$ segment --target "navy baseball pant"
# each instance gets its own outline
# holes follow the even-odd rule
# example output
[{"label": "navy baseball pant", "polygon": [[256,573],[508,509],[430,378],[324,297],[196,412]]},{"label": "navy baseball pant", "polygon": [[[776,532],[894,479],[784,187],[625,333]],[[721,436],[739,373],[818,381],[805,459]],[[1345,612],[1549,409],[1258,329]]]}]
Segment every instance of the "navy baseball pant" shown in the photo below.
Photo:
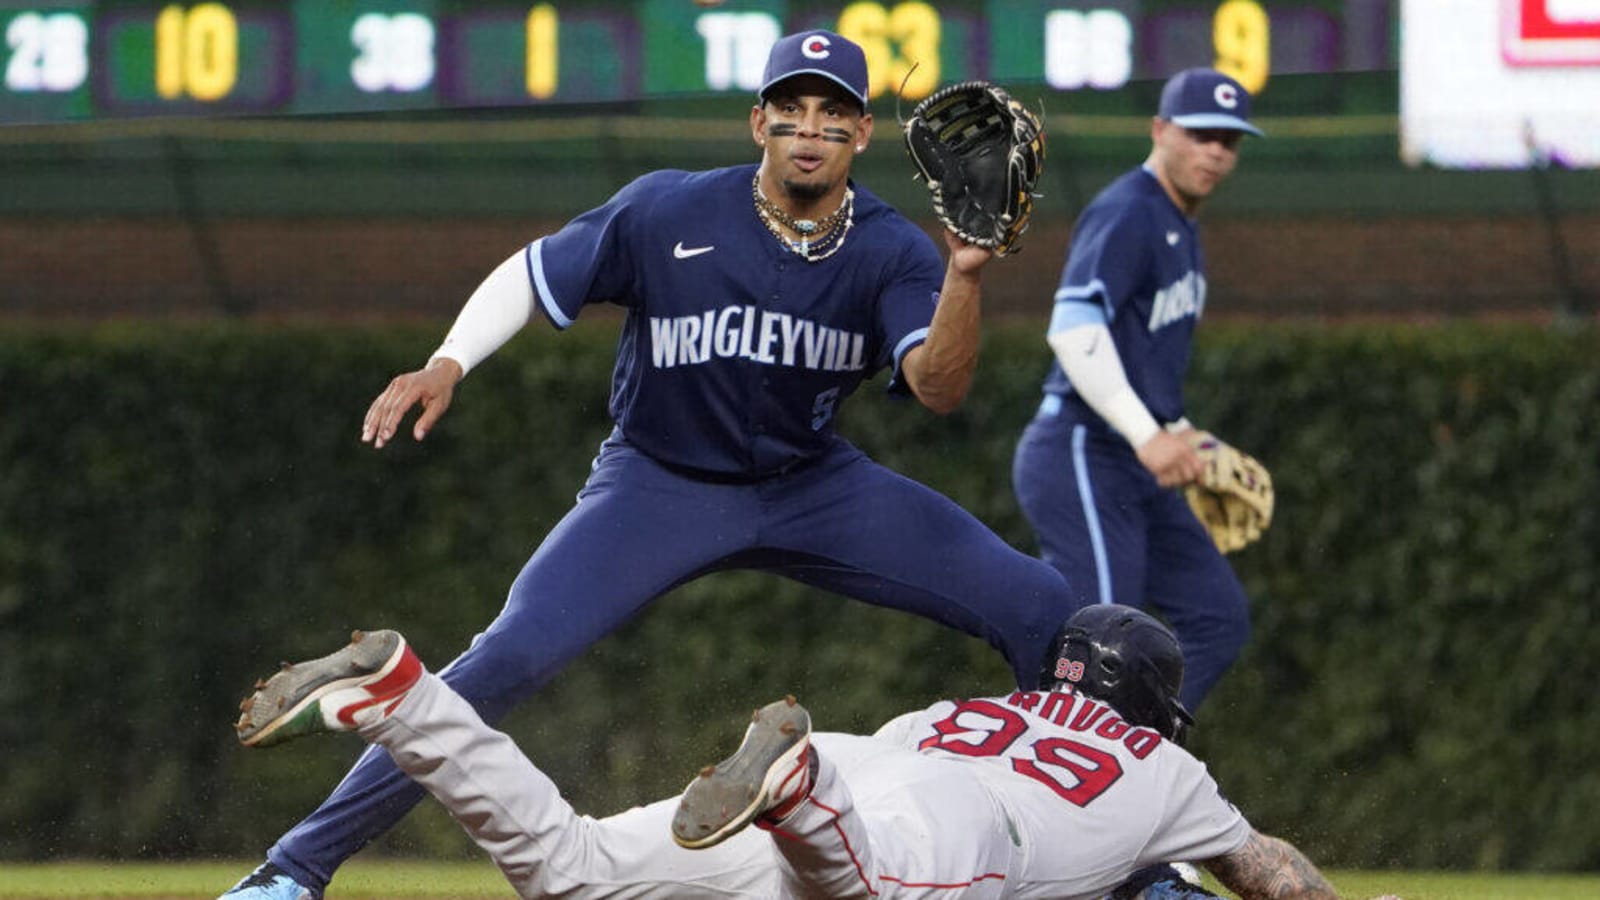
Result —
[{"label": "navy baseball pant", "polygon": [[1015,454],[1013,476],[1022,510],[1038,533],[1043,560],[1070,576],[1074,587],[1089,596],[1089,601],[1155,609],[1170,623],[1183,649],[1187,668],[1179,700],[1194,711],[1248,641],[1250,629],[1248,602],[1242,585],[1179,491],[1161,488],[1121,436],[1101,424],[1041,414],[1026,427]]},{"label": "navy baseball pant", "polygon": [[[1046,564],[1014,549],[951,500],[872,461],[842,438],[822,457],[787,473],[753,483],[710,483],[669,470],[613,435],[604,445],[576,504],[546,538],[518,575],[501,613],[440,676],[493,723],[584,651],[673,587],[710,571],[756,567],[864,601],[917,614],[983,638],[1005,655],[1020,687],[1033,688],[1058,627],[1076,606],[1063,576]],[[340,863],[394,824],[424,795],[379,748],[371,748],[318,809],[279,840],[267,857],[304,885],[325,885]]]}]

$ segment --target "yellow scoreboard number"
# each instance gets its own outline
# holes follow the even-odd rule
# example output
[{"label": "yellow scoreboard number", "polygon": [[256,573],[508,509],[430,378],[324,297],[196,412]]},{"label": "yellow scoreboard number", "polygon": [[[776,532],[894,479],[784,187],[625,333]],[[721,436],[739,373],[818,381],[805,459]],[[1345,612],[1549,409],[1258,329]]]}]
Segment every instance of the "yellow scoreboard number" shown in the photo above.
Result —
[{"label": "yellow scoreboard number", "polygon": [[1266,85],[1270,72],[1270,25],[1267,13],[1257,0],[1225,0],[1218,7],[1213,20],[1213,41],[1217,56],[1215,68],[1237,79],[1250,94],[1258,94]]},{"label": "yellow scoreboard number", "polygon": [[558,34],[558,16],[555,7],[549,4],[538,4],[529,11],[526,21],[525,85],[528,96],[541,99],[553,96],[558,88],[559,55]]},{"label": "yellow scoreboard number", "polygon": [[158,95],[166,99],[190,98],[201,101],[215,101],[225,98],[233,89],[238,79],[238,24],[233,12],[222,3],[202,3],[189,8],[178,5],[170,5],[162,9],[156,20],[155,37],[155,78]]},{"label": "yellow scoreboard number", "polygon": [[869,73],[869,94],[875,97],[891,90],[909,99],[920,98],[932,92],[940,82],[940,57],[941,23],[938,11],[931,5],[913,0],[888,7],[876,2],[855,2],[846,7],[839,17],[838,32],[861,46],[866,57]]}]

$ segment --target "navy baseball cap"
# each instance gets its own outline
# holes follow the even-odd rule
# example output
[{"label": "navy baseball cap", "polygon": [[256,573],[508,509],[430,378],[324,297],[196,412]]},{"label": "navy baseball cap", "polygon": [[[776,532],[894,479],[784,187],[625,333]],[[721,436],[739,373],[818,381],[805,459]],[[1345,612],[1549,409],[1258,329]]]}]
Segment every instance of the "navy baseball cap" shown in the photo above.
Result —
[{"label": "navy baseball cap", "polygon": [[837,83],[859,102],[863,110],[867,109],[868,87],[868,71],[864,52],[857,44],[834,32],[823,30],[814,30],[786,36],[775,43],[770,51],[758,97],[764,101],[769,90],[779,82],[798,75],[815,74]]},{"label": "navy baseball cap", "polygon": [[1262,131],[1248,122],[1251,96],[1238,81],[1216,70],[1208,68],[1191,68],[1177,73],[1166,82],[1161,95],[1158,116],[1186,128],[1237,130],[1264,137]]}]

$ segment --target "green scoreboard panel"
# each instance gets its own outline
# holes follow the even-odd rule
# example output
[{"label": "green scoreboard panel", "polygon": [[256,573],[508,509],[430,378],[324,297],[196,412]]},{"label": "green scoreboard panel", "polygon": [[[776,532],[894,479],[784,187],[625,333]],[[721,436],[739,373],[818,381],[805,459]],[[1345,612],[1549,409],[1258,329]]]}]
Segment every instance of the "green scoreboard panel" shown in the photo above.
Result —
[{"label": "green scoreboard panel", "polygon": [[811,4],[766,0],[732,0],[705,8],[687,0],[315,0],[171,2],[124,0],[0,0],[0,122],[40,122],[151,115],[282,114],[611,102],[662,97],[754,92],[767,50],[780,34],[813,26],[836,30],[859,42],[867,52],[874,96],[915,100],[943,82],[979,78],[1055,91],[1113,92],[1132,81],[1158,79],[1189,65],[1218,65],[1260,93],[1280,74],[1392,70],[1395,62],[1391,0],[963,0]]}]

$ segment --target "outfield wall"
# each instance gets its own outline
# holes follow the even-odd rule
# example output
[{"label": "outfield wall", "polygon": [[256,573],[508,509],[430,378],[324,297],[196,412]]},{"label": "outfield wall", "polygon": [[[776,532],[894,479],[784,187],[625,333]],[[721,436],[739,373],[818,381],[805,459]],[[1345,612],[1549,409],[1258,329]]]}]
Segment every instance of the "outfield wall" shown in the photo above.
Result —
[{"label": "outfield wall", "polygon": [[[199,316],[450,317],[484,273],[518,246],[603,200],[628,180],[654,168],[728,165],[755,159],[740,103],[671,109],[664,115],[505,117],[438,119],[166,120],[0,129],[0,315],[39,317]],[[1262,119],[1272,138],[1247,143],[1241,168],[1203,213],[1215,315],[1332,317],[1592,314],[1600,297],[1600,171],[1452,172],[1407,168],[1398,163],[1394,116],[1382,113]],[[1148,149],[1148,119],[1064,114],[1047,116],[1051,142],[1033,228],[1022,255],[994,267],[986,281],[989,312],[1043,318],[1076,213],[1109,180],[1141,160]],[[933,230],[926,194],[911,178],[889,110],[881,110],[875,144],[858,164],[860,181]]]},{"label": "outfield wall", "polygon": [[[560,226],[560,221],[517,217],[225,218],[207,220],[201,228],[175,217],[0,218],[0,317],[103,319],[111,318],[244,316],[271,319],[425,319],[443,330],[482,277],[529,240]],[[1534,215],[1499,216],[1207,216],[1203,233],[1209,266],[1207,318],[1461,317],[1470,316],[1546,318],[1568,309],[1592,317],[1600,291],[1600,215],[1569,217],[1559,228],[1568,253],[1553,253],[1547,224]],[[1070,234],[1070,222],[1045,217],[1031,228],[1020,255],[993,264],[985,273],[985,313],[1030,319],[1044,326]]]}]

